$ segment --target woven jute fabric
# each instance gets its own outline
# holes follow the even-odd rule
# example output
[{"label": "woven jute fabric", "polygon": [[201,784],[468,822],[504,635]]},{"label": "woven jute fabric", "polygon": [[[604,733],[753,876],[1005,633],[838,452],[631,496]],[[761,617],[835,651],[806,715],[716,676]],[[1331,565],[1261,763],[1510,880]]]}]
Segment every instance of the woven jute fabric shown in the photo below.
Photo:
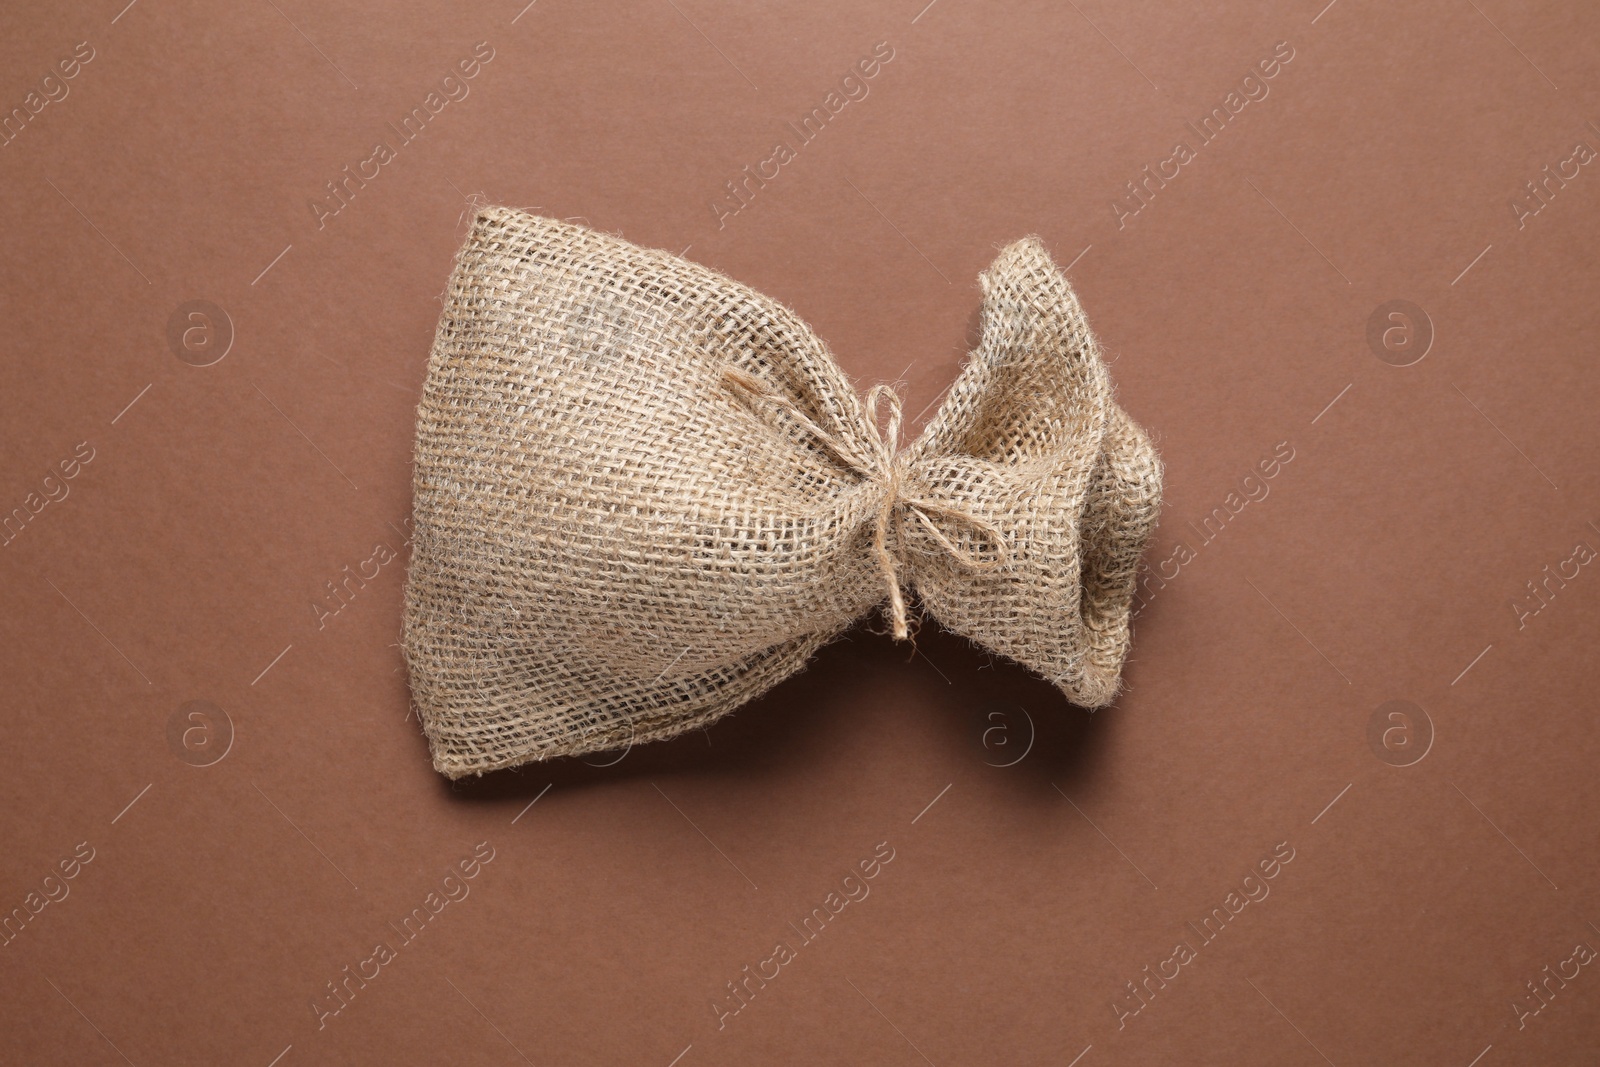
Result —
[{"label": "woven jute fabric", "polygon": [[1136,568],[1160,510],[1161,466],[1146,436],[1113,400],[1109,377],[1078,301],[1036,237],[1009,244],[982,277],[982,339],[921,436],[901,448],[899,396],[883,385],[860,398],[824,345],[790,309],[700,265],[602,233],[501,206],[479,208],[451,276],[419,406],[415,456],[413,552],[406,591],[403,642],[416,707],[439,771],[452,778],[552,757],[612,749],[697,728],[729,712],[803,668],[818,648],[881,606],[895,636],[908,637],[922,614],[1043,676],[1079,705],[1098,707],[1114,698],[1128,644]]}]

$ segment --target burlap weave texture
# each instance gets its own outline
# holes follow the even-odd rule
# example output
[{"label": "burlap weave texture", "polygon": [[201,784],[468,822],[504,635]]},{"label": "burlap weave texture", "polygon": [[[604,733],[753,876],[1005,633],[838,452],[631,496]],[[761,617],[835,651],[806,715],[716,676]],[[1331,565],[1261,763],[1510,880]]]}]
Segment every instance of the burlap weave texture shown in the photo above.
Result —
[{"label": "burlap weave texture", "polygon": [[439,771],[451,777],[670,736],[715,720],[803,668],[815,651],[881,604],[897,636],[908,634],[907,592],[939,623],[1041,674],[1077,703],[1099,707],[1114,698],[1128,644],[1136,569],[1160,510],[1161,466],[1146,436],[1116,403],[1094,338],[1068,283],[1035,237],[1009,244],[982,276],[982,339],[920,438],[900,448],[898,396],[880,385],[863,402],[821,341],[786,307],[705,267],[592,230],[500,206],[479,209],[448,285],[417,417],[413,553],[406,591],[403,642],[416,706]]}]

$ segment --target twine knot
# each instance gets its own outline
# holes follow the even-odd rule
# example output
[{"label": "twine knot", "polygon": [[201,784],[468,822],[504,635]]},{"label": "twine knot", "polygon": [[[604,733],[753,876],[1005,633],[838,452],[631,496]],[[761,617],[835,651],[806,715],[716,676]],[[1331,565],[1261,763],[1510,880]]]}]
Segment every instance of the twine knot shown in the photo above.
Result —
[{"label": "twine knot", "polygon": [[[798,422],[810,435],[853,470],[881,485],[881,500],[874,522],[872,548],[887,590],[888,616],[896,640],[907,640],[911,633],[900,571],[904,560],[889,545],[891,528],[896,532],[896,548],[901,543],[900,530],[907,519],[917,521],[930,538],[962,565],[979,571],[1008,562],[1010,553],[1000,528],[965,510],[905,492],[907,461],[898,448],[904,407],[901,396],[890,384],[877,384],[867,393],[865,411],[873,451],[870,457],[861,457],[836,436],[820,427],[791,400],[774,391],[765,381],[739,368],[726,365],[722,370],[722,381],[742,395],[777,408]],[[986,537],[995,549],[994,557],[985,557],[952,540],[934,523],[934,513]],[[880,403],[888,409],[884,427],[880,429]]]}]

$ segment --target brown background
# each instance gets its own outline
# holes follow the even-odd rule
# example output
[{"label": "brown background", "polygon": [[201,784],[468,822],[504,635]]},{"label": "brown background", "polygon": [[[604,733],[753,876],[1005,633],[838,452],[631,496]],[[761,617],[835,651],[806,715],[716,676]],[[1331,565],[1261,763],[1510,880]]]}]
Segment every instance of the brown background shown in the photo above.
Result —
[{"label": "brown background", "polygon": [[[1600,575],[1592,565],[1516,612],[1581,542],[1600,549],[1594,358],[1600,168],[1588,165],[1521,226],[1509,198],[1600,134],[1600,8],[1570,0],[1148,3],[713,5],[702,0],[364,5],[97,1],[72,8],[12,4],[0,29],[0,108],[13,109],[82,40],[96,55],[0,154],[4,254],[0,514],[11,514],[82,441],[95,457],[0,552],[5,727],[2,910],[22,908],[81,842],[95,857],[0,950],[1,1061],[30,1064],[1001,1062],[1036,1064],[1577,1064],[1600,1057],[1600,963],[1586,966],[1519,1028],[1516,1001],[1583,943],[1600,948],[1595,701]],[[710,265],[797,308],[860,382],[901,378],[908,412],[922,412],[955,376],[976,320],[978,275],[1003,242],[1037,231],[1070,275],[1110,356],[1123,405],[1158,438],[1170,487],[1152,565],[1190,544],[1194,555],[1141,612],[1124,698],[1092,717],[1023,672],[926,627],[914,653],[861,626],[799,677],[717,726],[595,768],[573,759],[452,786],[430,770],[397,647],[404,563],[386,566],[320,628],[315,604],[381,542],[405,555],[412,420],[443,287],[472,194],[588,223]],[[308,206],[482,40],[494,60],[324,228]],[[1269,87],[1120,229],[1111,202],[1283,40],[1295,51]],[[877,879],[720,1031],[713,1004],[881,841],[896,853]],[[882,40],[895,58],[722,229],[711,203]],[[483,841],[495,859],[325,1026],[311,1006]],[[1422,361],[1398,368],[1367,342],[1367,319],[1391,299],[1419,304],[1435,335]],[[213,366],[169,340],[169,319],[194,299],[218,304],[233,343]],[[1209,945],[1191,931],[1281,841],[1295,857]],[[1281,441],[1295,458],[1207,544],[1195,529]],[[1116,1004],[1183,939],[1198,955],[1120,1026]],[[1391,699],[1417,704],[1387,741],[1368,726]]]}]

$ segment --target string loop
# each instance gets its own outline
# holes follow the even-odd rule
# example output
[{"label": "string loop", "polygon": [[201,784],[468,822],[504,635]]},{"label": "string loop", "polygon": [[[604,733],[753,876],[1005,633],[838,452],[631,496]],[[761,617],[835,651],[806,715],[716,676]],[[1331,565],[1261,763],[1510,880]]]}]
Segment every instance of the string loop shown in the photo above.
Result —
[{"label": "string loop", "polygon": [[[824,447],[852,469],[883,485],[882,499],[874,524],[872,549],[887,589],[889,618],[895,639],[906,640],[910,634],[897,554],[889,548],[889,531],[908,518],[917,521],[935,543],[966,568],[983,570],[1008,561],[1010,553],[1000,528],[960,508],[905,494],[902,487],[906,464],[899,448],[903,406],[899,393],[889,384],[875,384],[866,396],[865,412],[875,448],[872,464],[864,464],[849,447],[814,422],[790,399],[775,392],[765,381],[741,369],[729,366],[722,369],[722,382],[751,399],[777,406],[797,422]],[[933,520],[934,513],[984,536],[995,546],[996,554],[989,559],[952,541]],[[880,430],[880,404],[887,406],[886,425]]]}]

